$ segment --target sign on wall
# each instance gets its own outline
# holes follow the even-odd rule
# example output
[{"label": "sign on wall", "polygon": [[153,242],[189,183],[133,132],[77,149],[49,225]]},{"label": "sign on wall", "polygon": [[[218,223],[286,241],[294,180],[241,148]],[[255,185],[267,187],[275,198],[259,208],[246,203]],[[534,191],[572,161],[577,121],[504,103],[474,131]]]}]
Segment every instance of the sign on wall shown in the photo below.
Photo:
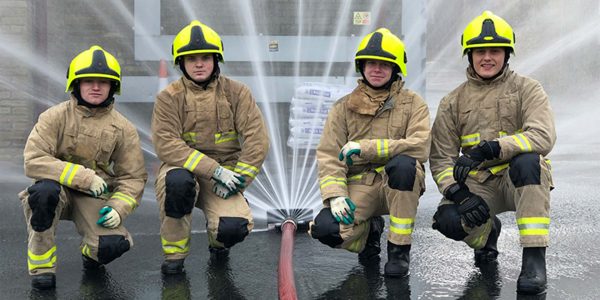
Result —
[{"label": "sign on wall", "polygon": [[370,17],[370,12],[354,12],[353,15],[353,24],[356,25],[370,25],[371,15]]}]

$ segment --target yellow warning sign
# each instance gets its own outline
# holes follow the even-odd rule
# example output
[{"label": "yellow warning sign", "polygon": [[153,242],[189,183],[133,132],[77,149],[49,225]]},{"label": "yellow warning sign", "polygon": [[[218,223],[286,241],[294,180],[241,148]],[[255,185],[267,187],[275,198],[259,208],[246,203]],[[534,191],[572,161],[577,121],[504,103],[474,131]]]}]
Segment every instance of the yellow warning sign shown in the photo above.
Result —
[{"label": "yellow warning sign", "polygon": [[370,19],[371,21],[370,12],[354,12],[353,15],[353,24],[356,25],[370,25]]}]

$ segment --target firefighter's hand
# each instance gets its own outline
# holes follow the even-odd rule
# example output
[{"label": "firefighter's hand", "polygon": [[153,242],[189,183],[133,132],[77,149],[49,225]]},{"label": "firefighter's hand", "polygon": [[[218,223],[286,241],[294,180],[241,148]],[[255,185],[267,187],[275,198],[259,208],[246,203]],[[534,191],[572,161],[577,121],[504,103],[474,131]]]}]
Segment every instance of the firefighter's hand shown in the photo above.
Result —
[{"label": "firefighter's hand", "polygon": [[94,176],[91,183],[89,192],[92,196],[97,197],[98,197],[104,193],[108,193],[108,186],[106,182],[100,177],[98,175],[94,175]]},{"label": "firefighter's hand", "polygon": [[353,223],[354,219],[354,212],[356,208],[355,204],[351,200],[350,198],[346,197],[336,197],[330,199],[329,203],[330,203],[331,212],[336,221],[343,223],[348,225]]},{"label": "firefighter's hand", "polygon": [[470,193],[472,194],[465,200],[460,203],[458,207],[458,211],[462,219],[466,226],[473,227],[480,226],[486,222],[490,217],[490,211],[489,207],[485,201],[478,195]]},{"label": "firefighter's hand", "polygon": [[487,160],[491,160],[499,157],[500,151],[499,141],[482,141],[477,145],[465,152],[463,156],[459,157],[455,164],[453,174],[454,179],[459,183],[464,183],[470,171],[474,169],[480,165],[483,161]]},{"label": "firefighter's hand", "polygon": [[121,223],[121,218],[117,211],[112,208],[113,207],[107,206],[105,206],[101,209],[100,209],[99,213],[101,217],[98,219],[97,224],[107,228],[113,229],[118,227]]},{"label": "firefighter's hand", "polygon": [[338,157],[340,161],[344,161],[344,157],[346,160],[346,164],[350,167],[353,163],[352,156],[355,155],[360,156],[361,151],[359,143],[350,141],[343,146],[340,152]]},{"label": "firefighter's hand", "polygon": [[223,185],[232,192],[236,192],[240,189],[243,189],[245,186],[245,178],[241,175],[235,172],[229,170],[221,166],[219,166],[214,172],[212,178]]},{"label": "firefighter's hand", "polygon": [[231,191],[227,188],[227,187],[220,183],[216,181],[211,179],[211,181],[213,184],[213,188],[212,190],[215,194],[224,199],[226,199],[232,195],[236,193]]},{"label": "firefighter's hand", "polygon": [[480,226],[486,222],[490,217],[490,209],[486,202],[478,195],[471,192],[466,184],[457,184],[455,183],[447,188],[444,193],[445,198],[451,200],[457,204],[458,204],[458,211],[466,226],[473,227]]}]

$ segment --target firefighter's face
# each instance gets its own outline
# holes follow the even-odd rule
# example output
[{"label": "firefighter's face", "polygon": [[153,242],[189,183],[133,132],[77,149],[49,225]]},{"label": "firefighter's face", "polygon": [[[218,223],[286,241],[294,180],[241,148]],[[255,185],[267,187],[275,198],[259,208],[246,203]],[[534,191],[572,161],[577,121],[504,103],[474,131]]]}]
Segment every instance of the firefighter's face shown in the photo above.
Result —
[{"label": "firefighter's face", "polygon": [[214,63],[213,54],[207,53],[209,54],[195,54],[185,55],[183,58],[185,70],[192,79],[197,82],[203,82],[207,80],[211,75],[213,71],[214,67]]},{"label": "firefighter's face", "polygon": [[377,60],[366,60],[364,67],[364,74],[366,79],[372,86],[376,87],[380,87],[385,85],[391,78],[392,73],[393,69],[393,64],[389,62]]},{"label": "firefighter's face", "polygon": [[473,66],[476,73],[481,77],[485,79],[494,77],[496,75],[502,70],[505,58],[506,53],[504,49],[499,47],[493,48],[476,48],[472,50],[472,54]]},{"label": "firefighter's face", "polygon": [[80,82],[80,89],[81,97],[87,102],[93,105],[98,105],[107,100],[110,91],[111,85],[110,80],[103,78],[82,78]]}]

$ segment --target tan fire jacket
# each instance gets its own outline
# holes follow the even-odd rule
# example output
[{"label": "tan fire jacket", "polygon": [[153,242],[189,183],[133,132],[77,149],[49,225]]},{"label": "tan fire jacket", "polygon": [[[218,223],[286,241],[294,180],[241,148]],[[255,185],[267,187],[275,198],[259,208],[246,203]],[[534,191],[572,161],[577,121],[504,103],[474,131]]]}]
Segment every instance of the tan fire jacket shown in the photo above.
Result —
[{"label": "tan fire jacket", "polygon": [[268,134],[262,115],[249,89],[243,84],[221,75],[207,86],[206,90],[184,77],[172,83],[158,94],[154,108],[152,123],[153,142],[159,159],[166,164],[185,168],[201,178],[210,179],[219,164],[230,168],[245,177],[247,186],[255,179],[266,157],[269,146]]},{"label": "tan fire jacket", "polygon": [[[317,150],[320,190],[323,201],[331,197],[348,196],[347,183],[352,177],[369,171],[381,172],[384,165],[393,157],[400,154],[408,155],[416,159],[421,163],[425,163],[428,156],[430,127],[429,110],[423,99],[415,93],[403,88],[404,82],[399,80],[394,83],[388,93],[377,92],[370,88],[359,79],[359,85],[352,93],[343,97],[334,104],[329,113]],[[338,156],[341,149],[349,141],[359,142],[361,150],[360,157],[353,159],[354,165],[347,167],[345,161],[339,161]]]},{"label": "tan fire jacket", "polygon": [[147,177],[138,134],[134,125],[113,108],[112,104],[108,107],[91,109],[77,104],[77,100],[72,95],[70,100],[61,103],[50,108],[39,116],[38,121],[29,135],[24,151],[25,175],[36,180],[49,179],[56,181],[65,186],[85,192],[89,192],[94,173],[103,178],[109,186],[110,195],[102,197],[108,199],[107,205],[113,207],[124,220],[140,203]]},{"label": "tan fire jacket", "polygon": [[498,77],[490,81],[481,80],[469,66],[467,70],[467,80],[441,100],[432,130],[432,142],[430,160],[430,168],[439,190],[442,194],[448,186],[455,182],[452,175],[454,164],[461,150],[468,149],[482,141],[498,140],[501,148],[500,159],[485,162],[475,171],[470,172],[470,176],[479,182],[483,182],[492,174],[497,174],[506,168],[510,159],[519,153],[532,152],[547,155],[553,147],[556,137],[554,118],[547,95],[540,84],[534,80],[517,74],[508,68]]}]

